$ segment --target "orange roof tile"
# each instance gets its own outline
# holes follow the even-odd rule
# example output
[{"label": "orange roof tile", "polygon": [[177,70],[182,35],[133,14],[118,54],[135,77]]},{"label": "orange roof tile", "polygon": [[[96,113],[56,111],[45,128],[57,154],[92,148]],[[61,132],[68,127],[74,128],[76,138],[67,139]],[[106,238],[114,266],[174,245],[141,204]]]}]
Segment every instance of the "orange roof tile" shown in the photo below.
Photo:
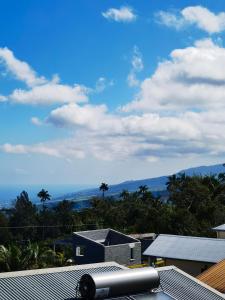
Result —
[{"label": "orange roof tile", "polygon": [[205,271],[201,274],[197,276],[197,279],[201,280],[201,281],[222,293],[225,293],[225,259],[214,265]]}]

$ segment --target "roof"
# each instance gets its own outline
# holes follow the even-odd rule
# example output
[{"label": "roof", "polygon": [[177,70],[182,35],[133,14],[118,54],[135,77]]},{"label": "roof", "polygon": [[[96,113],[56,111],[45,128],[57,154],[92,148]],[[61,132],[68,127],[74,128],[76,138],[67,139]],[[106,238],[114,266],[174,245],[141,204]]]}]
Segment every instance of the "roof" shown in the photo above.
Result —
[{"label": "roof", "polygon": [[84,238],[91,241],[99,244],[105,247],[108,246],[120,244],[122,244],[139,243],[140,241],[136,239],[122,233],[113,229],[108,228],[108,229],[93,230],[87,231],[74,232],[73,234]]},{"label": "roof", "polygon": [[157,268],[159,272],[161,286],[164,293],[169,294],[173,299],[180,300],[220,300],[225,299],[225,295],[219,292],[205,284],[199,280],[190,275],[186,273],[174,266],[165,267]]},{"label": "roof", "polygon": [[225,224],[222,224],[222,225],[212,228],[212,230],[217,231],[225,231]]},{"label": "roof", "polygon": [[220,261],[225,258],[225,239],[207,238],[187,236],[172,235],[168,235],[160,234],[145,251],[143,254],[149,256],[167,258],[185,260],[205,262],[216,263]]},{"label": "roof", "polygon": [[[84,265],[37,270],[1,273],[0,276],[0,290],[1,300],[16,300],[20,299],[27,300],[75,300],[75,288],[79,280],[84,273],[104,272],[109,271],[115,271],[126,268],[115,263],[111,262],[107,263]],[[173,266],[169,267],[158,268],[158,270],[161,282],[161,288],[154,293],[147,293],[140,295],[136,295],[131,298],[141,300],[167,300],[171,299],[182,300],[221,300],[225,298],[222,294],[198,280]],[[130,297],[120,297],[116,300],[131,299]]]},{"label": "roof", "polygon": [[214,265],[210,268],[205,271],[197,277],[200,280],[217,290],[221,292],[221,293],[225,293],[225,260],[222,260],[222,261]]},{"label": "roof", "polygon": [[14,272],[0,273],[0,295],[1,300],[16,300],[20,299],[27,300],[72,300],[75,296],[75,290],[77,283],[83,274],[88,273],[114,271],[122,269],[124,268],[116,263],[110,263],[92,264],[86,265],[66,267],[35,270]]},{"label": "roof", "polygon": [[146,239],[151,238],[149,239],[154,239],[156,235],[155,233],[139,233],[135,234],[129,234],[130,237],[137,239]]}]

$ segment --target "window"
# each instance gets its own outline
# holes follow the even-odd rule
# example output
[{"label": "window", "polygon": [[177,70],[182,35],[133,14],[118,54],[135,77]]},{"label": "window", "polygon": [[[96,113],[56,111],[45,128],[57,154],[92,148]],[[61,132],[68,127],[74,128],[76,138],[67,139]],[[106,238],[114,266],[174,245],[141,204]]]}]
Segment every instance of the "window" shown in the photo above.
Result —
[{"label": "window", "polygon": [[85,252],[85,246],[79,245],[81,246],[77,246],[76,249],[76,256],[84,256]]},{"label": "window", "polygon": [[134,260],[134,248],[130,248],[130,259],[133,260]]}]

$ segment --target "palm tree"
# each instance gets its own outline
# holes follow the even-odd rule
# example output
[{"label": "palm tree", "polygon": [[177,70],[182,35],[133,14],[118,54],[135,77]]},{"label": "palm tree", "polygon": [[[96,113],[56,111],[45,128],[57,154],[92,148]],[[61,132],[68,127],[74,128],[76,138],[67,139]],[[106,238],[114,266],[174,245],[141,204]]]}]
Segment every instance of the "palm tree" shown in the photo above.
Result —
[{"label": "palm tree", "polygon": [[49,195],[48,191],[43,189],[36,195],[40,198],[40,202],[41,201],[43,206],[43,210],[45,210],[45,203],[46,201],[51,199],[51,195]]},{"label": "palm tree", "polygon": [[120,194],[120,198],[122,198],[124,200],[128,199],[129,195],[129,191],[125,189],[124,188]]},{"label": "palm tree", "polygon": [[109,190],[108,184],[104,183],[101,183],[100,187],[99,188],[100,191],[102,191],[102,196],[104,199],[105,192]]},{"label": "palm tree", "polygon": [[139,185],[139,190],[138,191],[140,195],[144,195],[148,190],[148,189],[147,185],[141,185],[140,187]]}]

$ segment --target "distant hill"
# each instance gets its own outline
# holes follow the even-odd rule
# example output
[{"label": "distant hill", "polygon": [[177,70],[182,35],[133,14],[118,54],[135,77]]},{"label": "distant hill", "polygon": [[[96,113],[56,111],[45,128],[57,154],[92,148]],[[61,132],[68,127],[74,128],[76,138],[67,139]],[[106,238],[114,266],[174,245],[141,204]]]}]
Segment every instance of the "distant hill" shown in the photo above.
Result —
[{"label": "distant hill", "polygon": [[[168,179],[168,175],[166,176],[137,180],[126,181],[118,184],[113,185],[109,185],[109,191],[106,192],[107,196],[118,196],[121,192],[121,191],[125,189],[129,191],[129,192],[133,192],[137,190],[140,185],[147,185],[150,190],[156,195],[158,194],[162,195],[165,194],[166,187],[166,183]],[[77,207],[83,207],[88,206],[88,200],[94,196],[100,196],[101,194],[98,188],[91,188],[93,189],[88,189],[66,194],[53,200],[54,202],[60,201],[64,199],[71,200],[75,201],[77,203]],[[225,167],[221,164],[216,165],[208,166],[201,166],[193,168],[182,170],[175,174],[184,173],[189,176],[198,175],[203,175],[217,174],[225,171]]]}]

